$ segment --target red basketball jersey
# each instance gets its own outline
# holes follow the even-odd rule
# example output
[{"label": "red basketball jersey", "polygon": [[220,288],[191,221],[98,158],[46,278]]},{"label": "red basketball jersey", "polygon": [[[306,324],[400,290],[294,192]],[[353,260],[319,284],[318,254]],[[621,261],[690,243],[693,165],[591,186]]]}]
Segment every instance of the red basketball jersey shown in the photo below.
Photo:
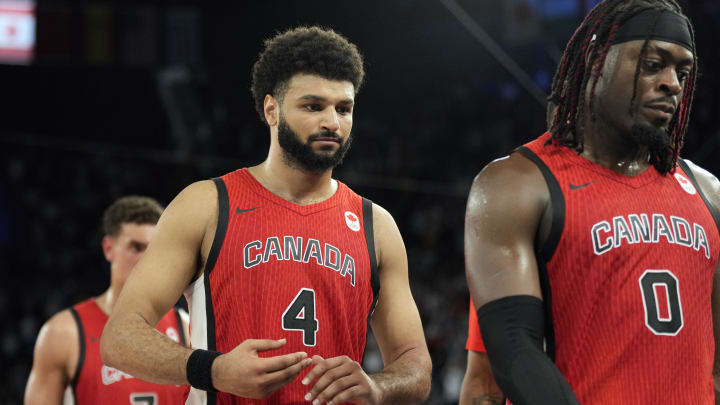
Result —
[{"label": "red basketball jersey", "polygon": [[707,202],[685,162],[681,160],[674,174],[662,175],[653,167],[634,177],[624,176],[595,164],[566,147],[546,144],[551,135],[547,134],[517,150],[538,165],[545,178],[551,195],[553,222],[548,242],[537,253],[540,278],[547,310],[546,349],[582,404],[714,404],[712,370],[714,354],[711,301],[713,275],[720,253],[719,217]]},{"label": "red basketball jersey", "polygon": [[[339,181],[336,194],[323,202],[301,206],[278,197],[260,185],[247,169],[241,169],[214,180],[218,191],[219,216],[215,239],[211,248],[204,275],[185,292],[191,309],[191,347],[228,352],[247,339],[287,339],[287,344],[280,349],[266,352],[261,356],[272,356],[301,351],[327,358],[345,355],[360,363],[364,352],[368,321],[377,298],[378,285],[372,227],[372,203],[356,194]],[[191,389],[187,404],[239,404],[254,403],[293,404],[308,403],[303,398],[310,388],[301,384],[305,371],[299,377],[266,399],[259,401],[236,397],[223,393],[215,394]]]},{"label": "red basketball jersey", "polygon": [[[76,405],[112,404],[125,405],[172,405],[182,403],[188,390],[187,386],[162,385],[154,384],[135,378],[128,374],[102,364],[100,356],[100,338],[108,317],[100,308],[93,298],[76,305],[70,309],[78,327],[80,348],[80,355],[77,369],[72,384],[73,392]],[[177,310],[173,309],[160,320],[156,328],[178,343],[185,344],[185,340],[181,321]]]}]

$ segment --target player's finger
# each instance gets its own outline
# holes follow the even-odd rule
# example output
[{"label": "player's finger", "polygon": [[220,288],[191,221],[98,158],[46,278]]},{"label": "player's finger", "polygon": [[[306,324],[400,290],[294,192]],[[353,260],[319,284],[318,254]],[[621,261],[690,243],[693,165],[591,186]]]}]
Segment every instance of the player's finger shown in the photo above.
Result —
[{"label": "player's finger", "polygon": [[304,369],[312,364],[311,359],[305,359],[290,367],[281,370],[266,374],[265,379],[266,383],[270,384],[270,391],[274,391],[286,385],[297,377]]},{"label": "player's finger", "polygon": [[303,378],[302,383],[303,385],[307,385],[311,382],[323,375],[326,371],[332,368],[336,367],[344,362],[345,356],[334,357],[329,359],[324,359],[321,357],[316,355],[312,357],[314,366],[312,370]]},{"label": "player's finger", "polygon": [[306,400],[312,400],[318,397],[320,393],[325,391],[330,385],[339,379],[351,375],[353,370],[350,363],[343,363],[335,367],[330,368],[323,373],[314,383],[305,397]]},{"label": "player's finger", "polygon": [[260,358],[261,370],[268,373],[284,370],[292,366],[296,365],[304,360],[308,360],[308,365],[312,364],[312,360],[307,358],[307,354],[304,352],[297,352],[283,355],[265,358]]},{"label": "player's finger", "polygon": [[336,379],[330,383],[327,387],[320,391],[315,395],[315,399],[318,403],[323,404],[327,403],[340,394],[351,387],[357,386],[358,382],[356,378],[353,378],[354,376],[350,374]]},{"label": "player's finger", "polygon": [[248,348],[255,351],[259,352],[276,349],[281,347],[285,345],[287,339],[283,338],[278,340],[264,339],[248,339],[243,343],[246,343]]}]

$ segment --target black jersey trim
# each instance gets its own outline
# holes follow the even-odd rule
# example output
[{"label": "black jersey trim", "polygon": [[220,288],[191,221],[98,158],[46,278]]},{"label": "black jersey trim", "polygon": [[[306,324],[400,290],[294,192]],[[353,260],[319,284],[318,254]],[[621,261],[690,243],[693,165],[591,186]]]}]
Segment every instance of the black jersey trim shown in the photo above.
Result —
[{"label": "black jersey trim", "polygon": [[[217,188],[218,198],[218,221],[215,234],[206,265],[203,277],[204,279],[207,332],[207,350],[216,351],[216,337],[214,313],[212,302],[212,296],[209,276],[215,265],[221,249],[227,231],[229,219],[229,199],[226,186],[222,178],[212,178]],[[207,405],[215,405],[217,402],[217,393],[211,392],[207,392]]]},{"label": "black jersey trim", "polygon": [[370,327],[370,320],[377,304],[379,297],[380,284],[374,239],[373,220],[373,204],[371,200],[363,198],[363,225],[370,263],[371,277],[371,285],[373,296],[373,300],[367,319],[368,330]]},{"label": "black jersey trim", "polygon": [[179,308],[175,307],[174,306],[172,310],[173,310],[177,324],[179,328],[179,334],[180,344],[187,347],[188,346],[183,323]]},{"label": "black jersey trim", "polygon": [[79,345],[79,350],[78,363],[76,367],[75,374],[71,382],[74,397],[77,402],[77,394],[76,390],[83,364],[85,360],[86,354],[85,335],[83,326],[79,315],[75,308],[71,307],[70,311],[76,323],[78,329]]},{"label": "black jersey trim", "polygon": [[212,271],[215,265],[221,249],[227,231],[229,219],[229,200],[227,188],[222,178],[214,178],[212,179],[216,186],[218,197],[218,221],[213,241],[206,264],[204,273],[207,275]]},{"label": "black jersey trim", "polygon": [[682,168],[684,172],[685,172],[704,202],[715,222],[718,233],[720,234],[720,214],[711,203],[710,203],[701,187],[699,185],[692,171],[687,164],[684,159],[678,159],[678,163]]},{"label": "black jersey trim", "polygon": [[523,146],[515,150],[519,152],[538,166],[545,180],[549,190],[551,202],[552,218],[551,229],[547,239],[538,247],[537,254],[538,260],[547,263],[552,257],[559,243],[564,226],[565,218],[565,200],[559,183],[547,165],[532,151],[528,148]]},{"label": "black jersey trim", "polygon": [[536,257],[538,268],[538,274],[543,298],[545,313],[545,348],[546,352],[551,359],[555,362],[555,339],[553,318],[552,311],[552,295],[547,268],[547,264],[552,257],[559,243],[564,228],[566,208],[564,196],[558,181],[548,166],[532,151],[526,147],[521,147],[516,150],[534,163],[540,170],[546,182],[550,195],[550,201],[552,212],[552,220],[551,229],[547,239],[537,248]]}]

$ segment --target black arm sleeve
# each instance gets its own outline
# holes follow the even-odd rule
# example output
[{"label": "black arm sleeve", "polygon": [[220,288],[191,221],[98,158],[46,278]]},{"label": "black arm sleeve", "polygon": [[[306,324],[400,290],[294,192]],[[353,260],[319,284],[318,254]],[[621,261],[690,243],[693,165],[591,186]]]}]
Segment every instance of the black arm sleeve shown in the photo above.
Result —
[{"label": "black arm sleeve", "polygon": [[543,351],[542,346],[544,331],[544,311],[542,301],[536,297],[524,295],[506,297],[492,301],[484,305],[477,311],[479,324],[494,376],[498,385],[514,405],[548,405],[579,404],[568,383],[551,360]]}]

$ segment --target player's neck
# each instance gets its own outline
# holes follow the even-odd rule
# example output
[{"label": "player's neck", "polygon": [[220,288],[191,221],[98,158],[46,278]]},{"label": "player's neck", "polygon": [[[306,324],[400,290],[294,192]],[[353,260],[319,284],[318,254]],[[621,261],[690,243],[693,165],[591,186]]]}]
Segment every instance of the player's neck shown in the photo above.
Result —
[{"label": "player's neck", "polygon": [[264,187],[274,194],[284,199],[299,205],[308,205],[324,201],[331,197],[337,191],[337,182],[332,179],[332,170],[318,173],[314,172],[308,172],[289,166],[280,158],[270,155],[264,162],[257,166],[249,168],[250,174]]},{"label": "player's neck", "polygon": [[630,135],[608,125],[604,125],[599,119],[592,123],[588,118],[585,126],[583,140],[584,144],[582,156],[599,165],[608,169],[627,176],[634,176],[643,173],[650,166],[648,148],[638,146],[632,139]]},{"label": "player's neck", "polygon": [[100,295],[101,296],[96,297],[96,302],[103,312],[109,316],[112,312],[122,289],[125,283],[113,278],[113,276],[111,273],[111,283],[107,290]]}]

